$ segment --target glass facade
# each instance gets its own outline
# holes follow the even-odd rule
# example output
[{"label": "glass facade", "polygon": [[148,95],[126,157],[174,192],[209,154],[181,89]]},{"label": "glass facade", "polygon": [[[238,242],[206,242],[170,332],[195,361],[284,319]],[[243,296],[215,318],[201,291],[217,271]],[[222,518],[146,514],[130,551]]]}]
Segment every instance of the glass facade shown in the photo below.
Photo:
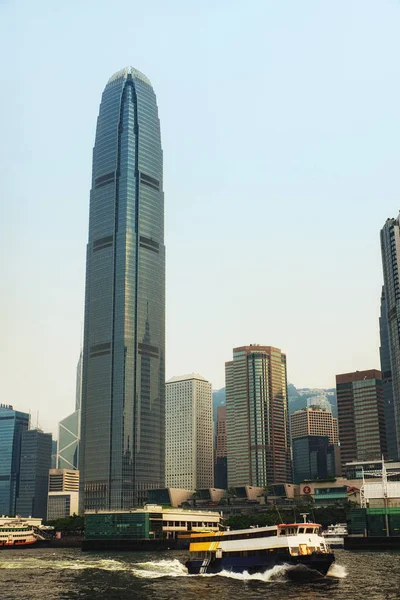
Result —
[{"label": "glass facade", "polygon": [[15,516],[16,512],[16,500],[19,490],[20,461],[22,434],[29,426],[29,414],[15,411],[11,407],[2,405],[0,408],[0,515]]},{"label": "glass facade", "polygon": [[309,480],[324,479],[335,474],[334,447],[329,442],[328,436],[306,436],[292,439],[293,456],[294,482],[297,484]]},{"label": "glass facade", "polygon": [[78,410],[59,422],[59,433],[57,459],[57,469],[78,469],[79,453],[79,441],[80,419],[80,410]]},{"label": "glass facade", "polygon": [[388,458],[394,460],[398,457],[397,444],[397,438],[395,422],[394,401],[392,375],[392,370],[390,356],[389,335],[388,326],[387,305],[384,285],[383,285],[381,299],[381,312],[379,321],[380,331],[380,357],[382,377],[382,382],[384,401],[384,410],[387,444],[387,450]]},{"label": "glass facade", "polygon": [[103,93],[97,125],[94,150],[87,255],[83,360],[80,467],[81,477],[81,509],[123,509],[144,502],[146,490],[164,486],[165,414],[165,262],[164,227],[163,162],[156,97],[148,78],[129,66],[112,76]]},{"label": "glass facade", "polygon": [[[400,217],[396,219],[388,219],[380,232],[384,287],[384,305],[381,311],[381,360],[384,386],[386,380],[385,413],[386,427],[389,434],[390,453],[392,459],[400,459],[400,281],[399,277],[400,257]],[[391,399],[391,406],[387,403]],[[386,354],[389,349],[389,356]]]},{"label": "glass facade", "polygon": [[239,485],[248,485],[264,487],[273,483],[284,483],[292,481],[292,472],[287,392],[286,355],[276,348],[267,346],[251,345],[233,349],[233,361],[225,363],[226,383],[226,422],[227,444],[227,479],[228,487],[235,487]]},{"label": "glass facade", "polygon": [[23,517],[35,517],[46,519],[47,515],[48,483],[51,464],[52,442],[52,436],[37,429],[25,431],[22,434],[19,493],[17,500],[17,513]]}]

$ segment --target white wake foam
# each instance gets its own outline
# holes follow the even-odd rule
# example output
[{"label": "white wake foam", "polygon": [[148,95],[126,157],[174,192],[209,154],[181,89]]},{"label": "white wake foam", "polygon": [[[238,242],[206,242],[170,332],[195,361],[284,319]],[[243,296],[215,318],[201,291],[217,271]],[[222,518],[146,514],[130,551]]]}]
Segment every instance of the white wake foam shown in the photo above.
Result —
[{"label": "white wake foam", "polygon": [[336,563],[333,563],[330,568],[327,574],[328,577],[343,578],[347,577],[347,571],[345,567]]},{"label": "white wake foam", "polygon": [[151,561],[142,563],[135,563],[132,567],[132,571],[135,576],[143,578],[157,578],[169,576],[170,577],[177,577],[188,576],[186,568],[179,560],[175,559],[173,560],[163,560],[155,562]]},{"label": "white wake foam", "polygon": [[235,573],[227,571],[222,571],[217,575],[233,579],[245,581],[256,580],[265,582],[278,581],[283,581],[286,579],[286,575],[287,571],[290,567],[289,565],[277,565],[262,573],[258,573],[250,574],[246,571],[239,573]]}]

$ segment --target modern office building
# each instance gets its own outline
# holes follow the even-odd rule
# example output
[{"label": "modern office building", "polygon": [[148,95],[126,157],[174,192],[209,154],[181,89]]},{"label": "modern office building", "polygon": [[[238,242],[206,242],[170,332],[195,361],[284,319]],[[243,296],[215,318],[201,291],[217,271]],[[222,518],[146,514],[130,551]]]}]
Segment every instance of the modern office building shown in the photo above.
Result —
[{"label": "modern office building", "polygon": [[82,351],[77,365],[76,378],[75,411],[64,419],[59,422],[58,434],[57,459],[56,468],[61,469],[74,469],[78,470],[79,466],[80,433],[81,419],[81,408],[82,386]]},{"label": "modern office building", "polygon": [[387,443],[387,451],[389,459],[396,460],[398,456],[397,437],[395,415],[395,410],[393,388],[391,359],[390,358],[390,350],[388,325],[387,304],[385,292],[385,288],[383,285],[381,297],[381,309],[379,322],[380,334],[380,356],[384,402],[384,410],[386,431]]},{"label": "modern office building", "polygon": [[276,348],[268,346],[251,345],[234,348],[232,361],[226,363],[226,414],[228,486],[233,487],[249,485],[263,487],[275,483],[292,482],[292,473],[287,390],[286,355]]},{"label": "modern office building", "polygon": [[22,435],[19,494],[17,500],[17,513],[23,517],[39,517],[46,520],[47,514],[47,505],[49,472],[51,464],[52,440],[51,434],[45,433],[37,429],[25,430]]},{"label": "modern office building", "polygon": [[311,435],[292,438],[294,483],[298,484],[306,480],[326,479],[335,476],[335,465],[334,446],[329,440],[329,436]]},{"label": "modern office building", "polygon": [[[396,448],[396,455],[391,458],[400,459],[400,282],[399,278],[400,262],[400,222],[399,217],[395,219],[388,219],[380,233],[384,286],[383,306],[381,312],[381,363],[383,361],[384,370],[383,380],[386,386],[386,418],[389,437],[389,446],[393,456],[393,444]],[[389,402],[391,393],[387,391],[390,386],[390,378],[392,387],[392,406]],[[387,343],[389,347],[389,357],[387,353]],[[394,423],[394,432],[390,422]],[[382,316],[386,317],[382,323]],[[387,367],[390,361],[390,369]],[[394,420],[390,415],[393,414]]]},{"label": "modern office building", "polygon": [[79,492],[79,471],[71,469],[50,469],[49,474],[49,492],[73,491]]},{"label": "modern office building", "polygon": [[191,374],[171,378],[166,384],[166,439],[165,443],[166,453],[165,463],[166,467],[165,479],[167,487],[175,488],[196,489],[213,487],[214,483],[213,423],[212,408],[212,385],[205,378],[197,374]]},{"label": "modern office building", "polygon": [[79,471],[74,469],[51,469],[49,472],[49,487],[47,513],[47,520],[57,519],[72,516],[75,512],[77,515],[79,508]]},{"label": "modern office building", "polygon": [[386,433],[384,418],[384,404],[381,372],[376,369],[336,375],[339,435],[342,467],[349,462],[375,460],[387,455]]},{"label": "modern office building", "polygon": [[215,487],[219,489],[227,489],[227,445],[226,422],[226,406],[218,406],[217,411],[215,445],[215,459],[214,482]]},{"label": "modern office building", "polygon": [[128,66],[110,78],[102,95],[94,148],[87,253],[82,383],[80,468],[81,482],[81,509],[127,509],[144,501],[146,489],[164,487],[165,467],[165,260],[164,231],[163,159],[156,97],[148,77]]},{"label": "modern office building", "polygon": [[304,408],[294,412],[291,416],[291,434],[292,440],[295,438],[307,436],[328,436],[330,444],[338,444],[338,423],[337,419],[333,417],[331,412],[323,409],[310,407],[312,408]]},{"label": "modern office building", "polygon": [[22,436],[23,432],[28,429],[30,419],[29,414],[13,410],[13,406],[0,404],[0,515],[15,516],[16,512],[16,501],[19,491],[20,469],[20,460]]}]

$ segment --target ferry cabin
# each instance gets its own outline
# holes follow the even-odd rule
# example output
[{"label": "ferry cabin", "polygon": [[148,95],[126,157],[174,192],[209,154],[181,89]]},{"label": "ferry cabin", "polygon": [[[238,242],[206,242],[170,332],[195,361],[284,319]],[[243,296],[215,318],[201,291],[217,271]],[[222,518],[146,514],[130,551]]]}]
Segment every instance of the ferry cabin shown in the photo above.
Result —
[{"label": "ferry cabin", "polygon": [[196,559],[207,558],[220,558],[229,554],[229,557],[241,557],[271,554],[290,554],[290,556],[305,556],[314,553],[329,553],[329,548],[324,539],[320,536],[321,526],[317,524],[303,523],[299,524],[288,524],[258,528],[253,528],[236,531],[197,533],[191,535],[190,552],[192,557]]}]

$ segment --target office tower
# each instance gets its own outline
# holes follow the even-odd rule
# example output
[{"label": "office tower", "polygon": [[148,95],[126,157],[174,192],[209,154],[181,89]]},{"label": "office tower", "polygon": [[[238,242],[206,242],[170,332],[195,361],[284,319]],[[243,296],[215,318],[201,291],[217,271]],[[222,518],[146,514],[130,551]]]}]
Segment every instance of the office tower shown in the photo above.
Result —
[{"label": "office tower", "polygon": [[81,406],[82,384],[82,351],[76,369],[76,384],[75,411],[70,415],[59,422],[58,435],[57,462],[55,468],[62,469],[79,469],[79,463],[80,434],[81,420]]},{"label": "office tower", "polygon": [[385,288],[383,285],[381,297],[381,310],[379,322],[380,330],[380,356],[384,402],[384,410],[386,431],[388,458],[396,461],[398,455],[394,405],[393,385],[392,376],[392,370],[390,358],[390,350],[388,326],[387,305],[385,293]]},{"label": "office tower", "polygon": [[[397,447],[395,458],[400,458],[400,282],[399,278],[400,262],[400,223],[398,219],[388,219],[380,233],[384,286],[383,315],[386,315],[386,325],[381,319],[381,335],[385,336],[387,331],[389,350],[389,356],[387,356],[387,341],[384,353],[384,371],[383,380],[386,384],[386,398],[387,402],[386,411],[389,436],[389,445],[393,455],[393,446]],[[390,386],[390,376],[385,376],[391,371],[393,402],[393,408],[389,403],[391,393],[387,391]],[[394,417],[394,431],[391,425],[393,413]],[[385,339],[381,339],[381,345],[385,346]],[[387,367],[390,360],[390,368]]]},{"label": "office tower", "polygon": [[17,513],[23,517],[35,517],[46,519],[47,515],[47,504],[49,471],[51,464],[52,438],[51,434],[47,434],[37,429],[24,431],[22,435],[19,494],[17,500]]},{"label": "office tower", "polygon": [[20,466],[20,461],[22,434],[29,426],[29,414],[13,410],[12,406],[0,404],[0,515],[15,516],[16,512],[16,500],[19,490]]},{"label": "office tower", "polygon": [[132,67],[128,67],[111,76],[102,95],[94,146],[87,254],[82,386],[81,434],[80,461],[81,487],[80,509],[125,509],[145,501],[146,490],[164,486],[165,456],[165,262],[164,227],[163,163],[156,96],[148,78]]},{"label": "office tower", "polygon": [[71,469],[50,469],[49,474],[49,492],[59,492],[70,491],[79,492],[79,471]]},{"label": "office tower", "polygon": [[214,479],[212,396],[212,385],[205,378],[197,374],[191,374],[172,378],[166,382],[166,440],[165,444],[166,452],[166,470],[165,479],[167,487],[190,489],[194,490],[213,487]]},{"label": "office tower", "polygon": [[334,446],[329,441],[328,436],[312,435],[307,435],[292,439],[294,483],[298,484],[306,480],[325,479],[335,475],[335,467]]},{"label": "office tower", "polygon": [[336,375],[336,383],[337,395],[339,436],[342,467],[349,462],[356,461],[375,460],[387,455],[386,433],[384,419],[384,406],[382,380],[380,370],[368,370]]},{"label": "office tower", "polygon": [[225,489],[227,488],[227,445],[226,422],[226,406],[219,406],[217,409],[217,413],[215,442],[215,463],[214,478],[215,482],[214,485],[216,488]]},{"label": "office tower", "polygon": [[53,469],[57,468],[57,463],[58,457],[57,459],[58,449],[58,444],[57,440],[52,440],[52,445],[51,464],[51,468]]},{"label": "office tower", "polygon": [[337,419],[333,417],[331,412],[317,408],[305,408],[294,412],[291,416],[291,434],[292,440],[295,438],[307,436],[328,436],[330,444],[338,444],[338,423]]},{"label": "office tower", "polygon": [[50,520],[68,517],[78,513],[79,507],[79,471],[71,469],[50,469],[49,474],[48,500],[47,511],[47,519]]},{"label": "office tower", "polygon": [[249,485],[263,487],[275,483],[292,482],[292,476],[287,389],[286,356],[279,349],[267,346],[251,345],[233,349],[233,361],[226,362],[227,453],[228,487]]}]

